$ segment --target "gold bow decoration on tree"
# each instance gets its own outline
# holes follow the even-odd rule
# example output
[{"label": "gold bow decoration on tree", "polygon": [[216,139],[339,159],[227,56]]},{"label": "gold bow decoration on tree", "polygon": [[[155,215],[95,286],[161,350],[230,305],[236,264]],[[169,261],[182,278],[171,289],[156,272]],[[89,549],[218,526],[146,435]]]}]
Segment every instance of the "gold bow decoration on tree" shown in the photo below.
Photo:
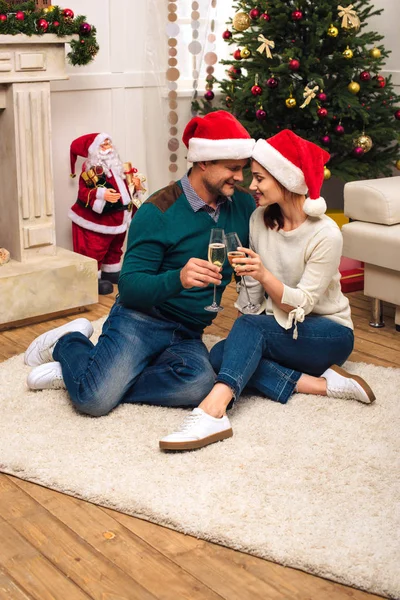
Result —
[{"label": "gold bow decoration on tree", "polygon": [[268,40],[264,35],[260,34],[257,39],[257,41],[261,42],[261,44],[257,49],[257,50],[261,55],[265,50],[267,57],[268,58],[272,59],[272,55],[270,49],[275,47],[275,42],[271,40]]},{"label": "gold bow decoration on tree", "polygon": [[305,88],[303,93],[303,97],[306,99],[300,107],[302,109],[306,107],[316,95],[316,93],[319,89],[319,85],[315,85],[312,89],[307,86]]},{"label": "gold bow decoration on tree", "polygon": [[350,6],[344,7],[338,4],[338,10],[339,12],[337,16],[342,17],[342,21],[341,26],[345,29],[349,29],[353,28],[358,29],[360,26],[360,20],[354,8],[353,4],[348,5]]}]

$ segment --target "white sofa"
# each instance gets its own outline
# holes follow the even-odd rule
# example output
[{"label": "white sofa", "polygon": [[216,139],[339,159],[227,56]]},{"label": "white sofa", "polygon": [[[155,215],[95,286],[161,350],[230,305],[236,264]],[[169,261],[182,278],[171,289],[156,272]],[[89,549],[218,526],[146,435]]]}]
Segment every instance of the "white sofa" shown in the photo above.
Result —
[{"label": "white sofa", "polygon": [[364,293],[372,298],[372,315],[370,325],[374,327],[380,327],[384,326],[381,301],[386,301],[396,305],[395,319],[396,330],[400,331],[400,177],[387,178],[357,181],[346,184],[344,190],[344,214],[350,218],[350,222],[342,227],[343,241],[343,256],[365,262]]}]

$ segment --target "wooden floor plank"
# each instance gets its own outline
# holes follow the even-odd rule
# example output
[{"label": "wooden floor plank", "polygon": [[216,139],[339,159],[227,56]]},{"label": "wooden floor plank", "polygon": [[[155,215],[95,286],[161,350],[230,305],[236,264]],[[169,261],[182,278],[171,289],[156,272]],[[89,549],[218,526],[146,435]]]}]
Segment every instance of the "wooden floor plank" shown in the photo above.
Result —
[{"label": "wooden floor plank", "polygon": [[174,562],[123,525],[111,515],[92,504],[84,504],[76,499],[38,486],[32,486],[23,481],[14,480],[15,484],[33,498],[54,517],[109,560],[150,592],[157,598],[164,600],[221,600],[220,596],[204,585],[200,580],[179,568]]},{"label": "wooden floor plank", "polygon": [[[83,599],[89,597],[97,600],[101,600],[105,597],[127,600],[154,600],[154,596],[147,591],[93,548],[89,542],[79,537],[76,533],[54,517],[11,479],[9,477],[1,479],[0,496],[0,513],[4,521],[2,529],[7,533],[12,527],[17,533],[19,540],[23,539],[29,545],[32,554],[37,555],[53,568],[57,570],[65,588],[63,592],[59,591],[57,598],[61,600],[72,598]],[[66,586],[81,588],[79,594],[72,597],[72,589],[69,593]],[[2,565],[9,570],[9,561]],[[10,550],[14,547],[9,540]]]},{"label": "wooden floor plank", "polygon": [[[160,574],[169,581],[171,591],[178,585],[179,593],[187,594],[193,585],[193,598],[204,599],[221,597],[231,600],[282,600],[374,600],[375,596],[292,569],[181,534],[162,527],[83,502],[5,475],[0,475],[0,489],[3,497],[0,512],[3,517],[0,527],[0,600],[3,589],[15,594],[15,600],[30,599],[46,600],[51,597],[56,600],[73,600],[82,598],[122,599],[125,593],[108,595],[111,572],[121,574],[122,580],[131,582],[128,599],[165,598],[159,588]],[[399,367],[400,335],[394,328],[394,306],[384,305],[386,327],[382,329],[369,328],[370,300],[360,292],[349,293],[355,327],[356,346],[349,360],[394,367]],[[108,314],[116,294],[115,285],[113,294],[100,297],[98,304],[90,306],[82,315],[71,315],[0,332],[0,362],[24,351],[37,335],[80,316],[95,320]],[[223,303],[224,309],[205,332],[223,337],[227,335],[237,314],[233,305],[237,295],[233,283],[224,294]],[[71,571],[79,582],[79,562],[89,553],[99,584],[92,596],[90,584],[80,590],[74,580],[69,578],[72,557],[81,558]],[[13,496],[4,497],[4,481],[12,482],[15,489],[19,490],[18,503]],[[135,561],[146,566],[142,575],[138,575],[141,585],[136,580]],[[51,543],[38,544],[46,534],[52,537]],[[104,537],[106,527],[116,536],[109,540]],[[135,595],[136,588],[143,595]]]}]

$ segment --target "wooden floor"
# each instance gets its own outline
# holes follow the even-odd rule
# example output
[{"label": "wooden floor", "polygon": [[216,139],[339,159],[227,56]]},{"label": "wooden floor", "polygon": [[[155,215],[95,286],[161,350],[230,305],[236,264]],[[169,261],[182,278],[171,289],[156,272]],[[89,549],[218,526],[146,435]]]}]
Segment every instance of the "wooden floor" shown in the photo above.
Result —
[{"label": "wooden floor", "polygon": [[[372,600],[375,596],[219,546],[43,488],[16,478],[0,474],[0,599],[75,600],[87,599],[110,600],[124,599],[203,600],[336,600],[350,598],[354,600]],[[356,329],[356,342],[352,360],[396,367],[400,366],[400,334],[394,331],[392,306],[386,308],[386,327],[377,331],[369,327],[369,302],[359,291],[350,295]],[[37,335],[76,317],[76,315],[46,321],[0,332],[0,361],[22,352]],[[236,293],[231,285],[224,297],[225,309],[207,332],[225,337],[237,313],[232,306]],[[112,295],[101,298],[100,303],[83,313],[91,321],[107,314],[113,302]]]}]

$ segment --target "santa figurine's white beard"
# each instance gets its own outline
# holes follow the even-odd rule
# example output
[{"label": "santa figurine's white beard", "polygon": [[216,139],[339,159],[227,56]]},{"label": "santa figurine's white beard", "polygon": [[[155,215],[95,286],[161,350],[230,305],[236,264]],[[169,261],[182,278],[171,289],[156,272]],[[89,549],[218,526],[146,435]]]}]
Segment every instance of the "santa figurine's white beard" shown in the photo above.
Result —
[{"label": "santa figurine's white beard", "polygon": [[89,154],[87,161],[87,168],[96,167],[102,167],[107,177],[111,177],[111,169],[114,174],[124,179],[125,179],[123,164],[114,148],[109,149],[104,151],[102,150],[98,150],[94,152]]}]

